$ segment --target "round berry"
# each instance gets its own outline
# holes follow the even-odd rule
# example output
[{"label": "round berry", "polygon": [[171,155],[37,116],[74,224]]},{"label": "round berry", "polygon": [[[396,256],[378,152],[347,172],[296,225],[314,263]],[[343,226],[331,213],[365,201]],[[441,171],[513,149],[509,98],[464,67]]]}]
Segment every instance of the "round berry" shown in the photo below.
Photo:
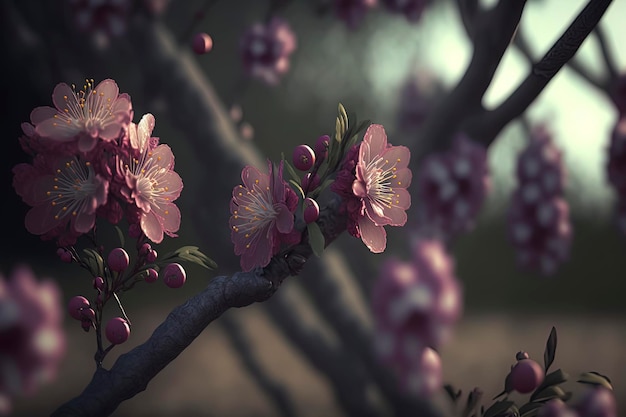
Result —
[{"label": "round berry", "polygon": [[242,107],[236,104],[232,105],[229,111],[229,113],[230,117],[233,122],[237,123],[241,121],[243,116],[243,112]]},{"label": "round berry", "polygon": [[152,248],[150,244],[149,243],[145,243],[143,244],[142,244],[139,250],[139,254],[143,256],[147,255]]},{"label": "round berry", "polygon": [[613,391],[601,386],[595,386],[587,389],[576,407],[581,416],[590,417],[617,417],[617,403]]},{"label": "round berry", "polygon": [[145,276],[145,281],[149,283],[152,283],[156,281],[158,277],[158,273],[155,269],[151,268],[150,268],[145,271],[146,275]]},{"label": "round berry", "polygon": [[303,216],[306,223],[308,224],[316,221],[319,217],[320,209],[318,203],[313,199],[307,197],[304,201],[304,212]]},{"label": "round berry", "polygon": [[254,129],[251,124],[247,122],[244,122],[240,124],[239,132],[241,136],[244,140],[252,140],[254,137]]},{"label": "round berry", "polygon": [[56,253],[57,253],[62,262],[67,263],[71,263],[72,259],[72,255],[70,251],[69,251],[64,248],[58,248]]},{"label": "round berry", "polygon": [[302,181],[302,187],[305,192],[309,192],[314,190],[318,187],[320,183],[320,179],[319,175],[315,174],[316,175],[312,176],[312,173],[307,173],[304,177]]},{"label": "round berry", "polygon": [[521,359],[513,367],[510,373],[511,381],[511,387],[516,391],[523,394],[529,393],[538,387],[543,380],[544,376],[543,368],[535,361],[531,359]]},{"label": "round berry", "polygon": [[161,270],[161,275],[163,280],[168,287],[173,288],[179,288],[183,286],[186,280],[186,273],[184,269],[180,264],[176,263],[170,263]]},{"label": "round berry", "polygon": [[128,266],[130,261],[128,253],[122,248],[118,247],[113,249],[109,254],[108,259],[107,257],[108,264],[111,270],[116,272],[120,272],[125,270]]},{"label": "round berry", "polygon": [[153,249],[152,249],[147,253],[146,258],[146,260],[151,263],[155,262],[158,256],[157,251]]},{"label": "round berry", "polygon": [[104,284],[105,286],[104,280],[103,278],[98,276],[93,279],[93,287],[98,290],[101,291],[104,289]]},{"label": "round berry", "polygon": [[317,140],[314,149],[316,157],[319,161],[323,161],[328,155],[328,150],[330,143],[330,137],[327,135],[321,135]]},{"label": "round berry", "polygon": [[197,33],[194,37],[192,41],[192,48],[195,53],[199,55],[205,54],[211,50],[213,45],[213,41],[211,37],[206,33]]},{"label": "round berry", "polygon": [[315,154],[313,150],[307,145],[303,145],[296,146],[293,152],[293,163],[296,168],[302,171],[307,171],[312,168],[315,162]]},{"label": "round berry", "polygon": [[71,317],[77,320],[81,320],[82,316],[82,310],[90,307],[90,303],[85,297],[81,296],[75,296],[70,299],[68,306],[68,311]]},{"label": "round berry", "polygon": [[117,345],[125,342],[128,338],[130,334],[130,328],[126,320],[120,317],[114,317],[107,322],[105,330],[105,334],[108,341],[113,344]]},{"label": "round berry", "polygon": [[574,415],[573,411],[569,408],[567,406],[565,402],[558,398],[550,400],[540,407],[537,413],[537,417],[573,417]]}]

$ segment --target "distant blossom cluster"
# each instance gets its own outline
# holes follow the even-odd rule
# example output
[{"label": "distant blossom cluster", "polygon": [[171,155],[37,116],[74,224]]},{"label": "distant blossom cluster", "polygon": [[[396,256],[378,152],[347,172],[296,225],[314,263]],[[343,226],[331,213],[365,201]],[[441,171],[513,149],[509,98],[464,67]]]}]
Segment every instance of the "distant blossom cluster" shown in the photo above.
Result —
[{"label": "distant blossom cluster", "polygon": [[339,19],[344,22],[349,29],[354,30],[358,28],[365,18],[369,10],[378,5],[378,0],[334,0],[332,4],[334,14]]},{"label": "distant blossom cluster", "polygon": [[406,262],[393,258],[388,259],[382,264],[379,276],[372,290],[372,310],[375,321],[377,350],[382,361],[396,370],[401,386],[408,391],[418,395],[429,396],[442,388],[442,376],[441,361],[437,352],[450,339],[453,327],[462,314],[462,291],[460,283],[455,276],[453,260],[439,240],[431,239],[419,239],[414,241],[412,261]]},{"label": "distant blossom cluster", "polygon": [[63,317],[61,307],[61,291],[53,280],[38,281],[29,267],[22,264],[13,270],[8,280],[0,274],[0,415],[11,415],[11,398],[33,395],[42,384],[51,382],[56,376],[58,369],[66,351],[66,338],[63,328]]},{"label": "distant blossom cluster", "polygon": [[431,73],[423,70],[419,70],[409,75],[400,87],[398,107],[398,123],[401,129],[410,132],[420,128],[432,109],[436,99],[443,89],[442,85],[436,77]]},{"label": "distant blossom cluster", "polygon": [[619,120],[612,132],[608,149],[607,166],[606,164],[608,181],[615,192],[617,199],[616,209],[617,225],[621,233],[626,235],[626,117]]},{"label": "distant blossom cluster", "polygon": [[548,275],[555,273],[558,267],[568,259],[572,236],[572,228],[570,223],[568,202],[564,199],[565,174],[561,153],[555,146],[549,132],[545,126],[539,125],[532,130],[527,147],[519,154],[517,164],[517,187],[511,198],[507,220],[509,239],[517,252],[518,261],[522,267]]},{"label": "distant blossom cluster", "polygon": [[288,72],[290,65],[290,56],[295,51],[297,44],[297,39],[289,24],[281,18],[275,17],[266,23],[256,23],[245,31],[240,41],[240,52],[243,68],[245,73],[270,85],[277,85],[283,76]]},{"label": "distant blossom cluster", "polygon": [[424,12],[433,2],[433,0],[380,0],[384,7],[390,12],[404,15],[408,21],[415,23],[421,20],[421,18]]},{"label": "distant blossom cluster", "polygon": [[32,163],[21,163],[13,168],[13,186],[25,203],[31,207],[25,218],[26,230],[45,239],[55,239],[61,247],[74,245],[78,237],[92,230],[98,218],[103,218],[114,225],[125,219],[129,226],[129,235],[136,237],[144,235],[153,242],[160,243],[165,235],[175,237],[180,225],[180,212],[174,201],[178,198],[183,187],[182,179],[174,170],[174,156],[169,146],[159,143],[159,139],[151,136],[155,121],[151,114],[144,115],[138,124],[132,123],[133,112],[130,97],[124,93],[120,94],[115,80],[107,79],[96,85],[89,79],[80,91],[64,83],[57,84],[52,95],[54,107],[37,107],[31,112],[30,123],[22,123],[23,135],[20,139],[21,146],[32,158]]},{"label": "distant blossom cluster", "polygon": [[421,226],[432,229],[446,239],[474,229],[476,219],[491,188],[487,157],[487,149],[461,133],[456,138],[448,151],[432,154],[425,158],[419,173],[419,196],[422,204],[419,213]]}]

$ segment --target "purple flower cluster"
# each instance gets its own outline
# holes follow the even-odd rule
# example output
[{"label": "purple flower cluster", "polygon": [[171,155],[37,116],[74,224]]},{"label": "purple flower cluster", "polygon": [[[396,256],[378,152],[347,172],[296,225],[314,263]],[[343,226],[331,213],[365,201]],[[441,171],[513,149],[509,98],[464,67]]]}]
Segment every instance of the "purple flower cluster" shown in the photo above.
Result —
[{"label": "purple flower cluster", "polygon": [[460,134],[455,140],[450,150],[428,156],[424,161],[419,172],[419,196],[422,203],[420,215],[420,221],[429,228],[434,229],[445,237],[450,238],[460,233],[472,230],[483,203],[491,188],[489,174],[486,147],[471,141],[467,136]]},{"label": "purple flower cluster", "polygon": [[453,261],[440,241],[420,239],[414,242],[412,262],[404,262],[391,257],[383,263],[380,275],[372,290],[372,311],[374,316],[376,332],[376,345],[382,361],[395,369],[401,385],[411,392],[421,395],[429,395],[441,388],[441,364],[436,350],[446,343],[451,335],[452,328],[462,314],[462,293],[461,286],[454,274]]},{"label": "purple flower cluster", "polygon": [[123,35],[126,31],[133,4],[132,0],[69,0],[70,8],[77,28],[84,32],[100,33],[107,37],[114,37]]},{"label": "purple flower cluster", "polygon": [[333,9],[336,17],[345,22],[349,29],[354,30],[358,28],[366,16],[368,11],[378,4],[378,0],[333,0]]},{"label": "purple flower cluster", "polygon": [[401,129],[411,131],[420,127],[430,112],[438,95],[440,94],[443,88],[440,82],[432,74],[420,71],[409,76],[405,81],[400,90],[398,114],[398,123]]},{"label": "purple flower cluster", "polygon": [[512,196],[508,212],[508,237],[517,252],[518,261],[522,267],[538,271],[545,275],[553,274],[568,257],[572,238],[572,229],[569,217],[569,206],[563,196],[565,177],[561,153],[553,144],[550,134],[544,126],[537,126],[531,133],[528,146],[518,155],[517,172],[518,185]]},{"label": "purple flower cluster", "polygon": [[54,379],[61,361],[66,351],[66,340],[62,324],[61,291],[53,281],[49,280],[38,282],[29,268],[24,265],[16,267],[8,281],[0,274],[0,415],[10,415],[11,399],[17,396],[32,395],[41,385]]},{"label": "purple flower cluster", "polygon": [[626,235],[626,117],[618,121],[612,133],[609,147],[608,147],[607,170],[607,175],[609,183],[615,191],[617,196],[617,224],[620,232]]},{"label": "purple flower cluster", "polygon": [[382,4],[386,7],[386,9],[393,13],[403,14],[410,22],[418,22],[426,9],[433,1],[431,0],[381,0]]},{"label": "purple flower cluster", "polygon": [[275,16],[267,24],[257,23],[248,29],[243,35],[240,42],[240,52],[244,71],[250,76],[261,80],[270,85],[278,84],[282,76],[289,70],[291,54],[295,51],[297,44],[296,36],[287,22]]},{"label": "purple flower cluster", "polygon": [[175,238],[180,225],[180,212],[174,202],[179,196],[183,186],[181,178],[174,170],[174,156],[169,146],[159,143],[159,139],[151,136],[155,121],[151,114],[144,115],[138,124],[131,123],[133,113],[130,97],[126,94],[120,94],[116,82],[108,78],[97,85],[89,79],[80,91],[63,83],[56,86],[53,93],[54,107],[37,107],[31,112],[30,123],[22,123],[23,135],[20,139],[21,146],[33,159],[32,163],[20,163],[13,168],[13,186],[25,203],[32,207],[26,216],[25,223],[28,231],[45,239],[56,239],[59,246],[73,245],[79,236],[92,230],[98,216],[116,225],[125,217],[135,238],[142,233],[155,243],[161,243],[164,233]]}]

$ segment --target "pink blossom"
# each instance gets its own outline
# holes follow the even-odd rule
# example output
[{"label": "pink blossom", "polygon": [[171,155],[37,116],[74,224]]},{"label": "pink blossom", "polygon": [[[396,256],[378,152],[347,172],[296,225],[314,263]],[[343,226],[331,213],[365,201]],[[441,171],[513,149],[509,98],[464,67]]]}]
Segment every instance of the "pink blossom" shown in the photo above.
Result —
[{"label": "pink blossom", "polygon": [[229,223],[231,230],[231,239],[234,244],[235,255],[240,255],[240,263],[243,271],[249,271],[256,267],[264,267],[268,265],[272,257],[279,252],[282,243],[296,243],[296,239],[294,227],[294,215],[298,202],[298,197],[283,179],[283,162],[281,161],[277,170],[273,169],[273,164],[268,160],[268,174],[264,174],[254,167],[246,166],[242,171],[242,177],[243,185],[239,185],[234,188],[230,205],[231,216]]},{"label": "pink blossom", "polygon": [[450,238],[473,229],[476,219],[491,188],[487,159],[487,152],[485,147],[474,142],[464,135],[458,135],[450,150],[430,155],[423,161],[419,173],[420,221],[424,227],[434,229],[445,237]]},{"label": "pink blossom", "polygon": [[241,56],[244,69],[246,73],[271,85],[277,84],[282,76],[288,71],[290,64],[289,58],[296,48],[296,36],[287,22],[274,16],[267,24],[257,23],[248,29],[241,38],[240,45]]},{"label": "pink blossom", "polygon": [[25,218],[26,227],[29,232],[38,235],[44,235],[53,231],[53,236],[62,235],[69,225],[72,233],[81,234],[85,233],[92,229],[95,223],[96,211],[98,207],[106,203],[108,195],[108,182],[95,172],[90,162],[76,157],[57,157],[49,164],[55,169],[45,169],[26,164],[20,164],[13,168],[14,178],[14,185],[17,192],[27,204],[32,206]]},{"label": "pink blossom", "polygon": [[443,388],[443,372],[441,359],[436,350],[426,347],[415,353],[416,358],[415,362],[409,367],[399,368],[399,377],[400,387],[409,393],[425,398],[430,398]]},{"label": "pink blossom", "polygon": [[333,0],[333,7],[335,15],[340,19],[345,22],[349,29],[355,30],[363,21],[368,11],[378,4],[378,0]]},{"label": "pink blossom", "polygon": [[45,106],[35,108],[31,113],[31,121],[38,135],[60,143],[78,141],[78,151],[87,152],[95,148],[98,138],[107,141],[111,141],[118,138],[132,117],[132,111],[130,99],[127,94],[120,94],[117,84],[112,79],[106,79],[94,87],[93,80],[87,80],[82,90],[76,92],[74,86],[71,87],[64,83],[60,83],[55,87],[52,97],[55,108]]},{"label": "pink blossom", "polygon": [[418,22],[421,18],[425,10],[432,2],[432,0],[381,0],[383,4],[390,12],[403,14],[410,22]]},{"label": "pink blossom", "polygon": [[354,161],[355,149],[348,152],[342,168],[331,188],[335,192],[344,198],[342,208],[348,212],[348,230],[354,237],[360,237],[368,248],[375,253],[384,252],[386,245],[386,232],[383,226],[403,226],[407,220],[406,210],[411,206],[411,197],[407,190],[413,176],[408,166],[410,155],[409,148],[402,146],[393,146],[387,143],[387,137],[383,125],[371,125],[365,133],[364,138],[358,149],[358,159]]},{"label": "pink blossom", "polygon": [[10,400],[17,396],[32,395],[43,385],[55,379],[57,371],[66,349],[66,341],[62,325],[61,295],[58,286],[51,280],[37,282],[31,270],[25,266],[19,266],[14,269],[11,277],[7,281],[0,273],[0,414],[10,408]]},{"label": "pink blossom", "polygon": [[123,195],[139,209],[139,223],[144,234],[153,242],[160,243],[163,239],[164,233],[171,237],[176,237],[175,233],[179,230],[181,218],[180,210],[173,202],[179,197],[183,187],[182,179],[174,170],[174,156],[169,146],[164,144],[151,148],[150,136],[154,127],[154,117],[150,114],[145,114],[137,125],[133,124],[129,127],[129,135],[131,147],[137,151],[138,157],[133,157],[126,163],[122,162],[120,169],[123,173],[125,181],[125,186],[121,191]]},{"label": "pink blossom", "polygon": [[126,32],[129,17],[132,9],[131,7],[133,2],[130,0],[69,0],[77,28],[84,32],[90,32],[101,33],[108,37],[111,36],[120,36]]}]

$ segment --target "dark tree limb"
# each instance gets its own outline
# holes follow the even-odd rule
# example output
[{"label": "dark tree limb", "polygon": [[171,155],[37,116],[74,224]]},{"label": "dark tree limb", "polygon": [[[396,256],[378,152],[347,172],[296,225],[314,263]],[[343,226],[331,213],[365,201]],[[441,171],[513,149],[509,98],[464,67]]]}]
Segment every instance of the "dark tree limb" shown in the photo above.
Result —
[{"label": "dark tree limb", "polygon": [[615,57],[610,49],[606,35],[601,25],[597,24],[593,31],[599,44],[601,53],[605,63],[605,67],[611,80],[616,79],[619,75],[619,70],[617,65],[615,61]]},{"label": "dark tree limb", "polygon": [[574,55],[582,43],[598,24],[612,0],[591,0],[540,61],[533,65],[531,73],[505,101],[495,109],[490,111],[483,111],[468,120],[463,129],[476,140],[489,145],[508,123],[520,116],[537,97],[555,75]]}]

